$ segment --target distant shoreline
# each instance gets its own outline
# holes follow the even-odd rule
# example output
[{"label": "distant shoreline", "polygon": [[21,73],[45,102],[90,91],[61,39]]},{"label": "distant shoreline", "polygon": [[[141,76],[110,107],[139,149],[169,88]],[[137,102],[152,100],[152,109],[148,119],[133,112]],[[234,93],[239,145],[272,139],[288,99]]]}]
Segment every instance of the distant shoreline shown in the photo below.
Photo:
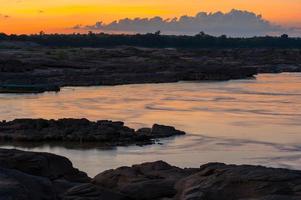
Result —
[{"label": "distant shoreline", "polygon": [[18,35],[14,34],[8,35],[4,33],[0,33],[0,48],[2,47],[1,43],[9,44],[11,42],[25,43],[30,46],[46,46],[55,48],[59,47],[64,48],[69,47],[78,48],[76,47],[87,48],[110,48],[114,47],[127,46],[151,48],[194,48],[192,49],[205,48],[215,49],[224,48],[283,48],[281,49],[290,48],[301,48],[301,37],[290,37],[286,34],[282,34],[281,36],[265,36],[243,37],[229,37],[226,35],[214,36],[201,32],[195,35],[162,35],[159,29],[156,33],[132,34],[120,34],[98,33],[90,32],[86,34],[75,33],[73,34],[46,34],[43,32],[36,34],[27,35],[23,34]]}]

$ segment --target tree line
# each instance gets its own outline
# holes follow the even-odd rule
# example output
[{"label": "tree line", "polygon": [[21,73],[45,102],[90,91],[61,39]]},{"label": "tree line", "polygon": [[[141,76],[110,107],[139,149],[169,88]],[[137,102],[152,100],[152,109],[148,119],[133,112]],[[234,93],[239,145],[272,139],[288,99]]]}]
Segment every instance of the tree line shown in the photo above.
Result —
[{"label": "tree line", "polygon": [[42,32],[38,34],[26,35],[18,35],[14,34],[8,35],[0,32],[0,41],[16,41],[33,42],[44,46],[61,47],[104,47],[129,46],[163,48],[301,48],[301,38],[291,37],[285,34],[279,37],[273,36],[269,36],[245,38],[234,38],[223,35],[218,37],[209,35],[202,32],[194,36],[180,35],[161,35],[159,31],[155,33],[139,34],[118,34],[96,33],[90,32],[86,34],[46,34]]}]

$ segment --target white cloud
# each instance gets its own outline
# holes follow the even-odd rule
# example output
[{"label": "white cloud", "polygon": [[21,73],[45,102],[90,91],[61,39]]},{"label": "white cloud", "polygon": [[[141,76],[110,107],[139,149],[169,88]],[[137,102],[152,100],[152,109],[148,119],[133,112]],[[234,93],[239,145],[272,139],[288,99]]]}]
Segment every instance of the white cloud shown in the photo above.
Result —
[{"label": "white cloud", "polygon": [[164,19],[158,16],[151,18],[137,18],[131,19],[127,18],[112,22],[108,24],[104,24],[103,22],[97,22],[93,25],[77,25],[72,28],[74,29],[97,30],[107,32],[112,32],[116,31],[121,32],[142,33],[153,32],[160,30],[164,34],[180,34],[193,35],[203,31],[206,33],[213,35],[220,35],[225,34],[229,36],[243,36],[247,37],[250,36],[271,35],[294,32],[298,29],[286,28],[273,24],[262,18],[263,17],[252,12],[237,10],[234,9],[227,13],[218,12],[212,13],[200,12],[194,16],[182,16],[178,18],[168,19]]}]

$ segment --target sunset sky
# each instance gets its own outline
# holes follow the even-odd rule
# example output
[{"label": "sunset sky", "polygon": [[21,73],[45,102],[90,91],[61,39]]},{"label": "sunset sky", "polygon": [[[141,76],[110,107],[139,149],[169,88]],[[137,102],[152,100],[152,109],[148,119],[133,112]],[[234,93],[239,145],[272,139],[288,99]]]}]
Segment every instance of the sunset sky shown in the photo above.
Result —
[{"label": "sunset sky", "polygon": [[1,5],[0,10],[0,32],[11,33],[36,33],[42,30],[48,33],[59,32],[66,33],[75,31],[70,28],[77,24],[82,24],[86,25],[93,24],[98,21],[102,21],[106,23],[123,18],[148,17],[159,16],[166,18],[178,17],[182,15],[194,15],[200,11],[211,12],[221,11],[228,12],[232,9],[246,10],[262,15],[264,19],[276,24],[292,27],[301,27],[301,0],[216,0],[124,0],[53,0],[49,1],[39,0],[0,0]]}]

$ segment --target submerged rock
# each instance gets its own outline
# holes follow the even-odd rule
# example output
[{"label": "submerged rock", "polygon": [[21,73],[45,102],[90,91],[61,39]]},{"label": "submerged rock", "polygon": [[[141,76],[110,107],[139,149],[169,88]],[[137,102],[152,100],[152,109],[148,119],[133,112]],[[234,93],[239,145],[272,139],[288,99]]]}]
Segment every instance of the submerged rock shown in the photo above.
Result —
[{"label": "submerged rock", "polygon": [[58,141],[69,142],[97,142],[112,146],[134,144],[149,144],[153,142],[153,139],[186,134],[185,132],[177,130],[173,127],[159,125],[155,124],[152,129],[143,128],[137,131],[126,126],[125,127],[123,122],[116,122],[105,120],[94,122],[84,119],[62,119],[56,120],[34,119],[18,119],[7,122],[6,121],[0,122],[0,141],[21,141],[44,142]]}]

